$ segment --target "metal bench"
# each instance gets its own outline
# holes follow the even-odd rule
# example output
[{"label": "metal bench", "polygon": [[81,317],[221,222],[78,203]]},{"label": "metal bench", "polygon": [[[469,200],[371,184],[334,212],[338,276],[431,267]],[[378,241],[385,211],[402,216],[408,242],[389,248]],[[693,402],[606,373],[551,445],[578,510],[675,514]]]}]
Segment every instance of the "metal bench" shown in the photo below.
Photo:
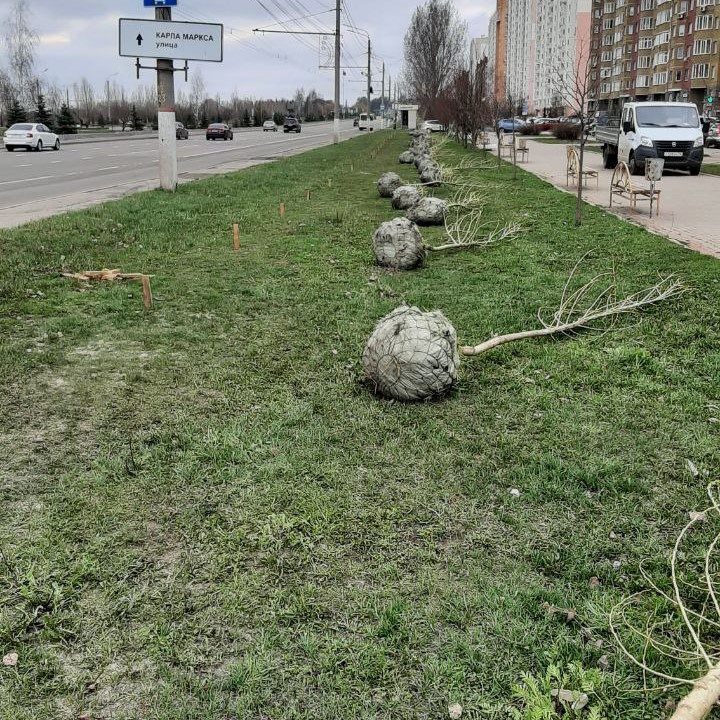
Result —
[{"label": "metal bench", "polygon": [[613,173],[610,189],[610,207],[612,207],[613,200],[613,196],[628,198],[632,209],[636,209],[638,199],[643,200],[648,200],[650,203],[650,216],[652,217],[653,202],[656,206],[656,214],[659,213],[661,191],[653,186],[639,186],[634,184],[630,173],[628,167],[624,162],[619,162]]}]

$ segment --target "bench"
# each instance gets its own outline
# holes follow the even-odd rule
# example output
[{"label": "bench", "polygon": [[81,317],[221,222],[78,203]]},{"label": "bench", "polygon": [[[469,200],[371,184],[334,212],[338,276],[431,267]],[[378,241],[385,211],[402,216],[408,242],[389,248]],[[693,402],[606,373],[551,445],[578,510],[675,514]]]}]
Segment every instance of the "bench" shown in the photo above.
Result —
[{"label": "bench", "polygon": [[517,141],[517,145],[515,150],[517,158],[518,153],[522,159],[521,161],[527,161],[529,154],[529,148],[527,144],[527,139],[522,138]]},{"label": "bench", "polygon": [[572,145],[566,145],[567,160],[566,173],[566,186],[569,186],[570,177],[577,183],[581,182],[585,184],[588,178],[596,178],[596,187],[599,187],[599,180],[598,171],[584,168],[581,173],[580,168],[580,160],[578,151],[576,147]]},{"label": "bench", "polygon": [[508,133],[504,133],[500,135],[498,147],[498,153],[501,158],[506,154],[508,158],[512,158],[512,155],[514,147],[514,136]]},{"label": "bench", "polygon": [[613,173],[610,189],[610,207],[612,207],[613,195],[630,199],[630,207],[635,210],[638,199],[650,201],[650,215],[652,218],[653,201],[656,205],[656,216],[659,212],[661,191],[653,186],[640,186],[633,183],[632,177],[627,166],[624,162],[619,162]]}]

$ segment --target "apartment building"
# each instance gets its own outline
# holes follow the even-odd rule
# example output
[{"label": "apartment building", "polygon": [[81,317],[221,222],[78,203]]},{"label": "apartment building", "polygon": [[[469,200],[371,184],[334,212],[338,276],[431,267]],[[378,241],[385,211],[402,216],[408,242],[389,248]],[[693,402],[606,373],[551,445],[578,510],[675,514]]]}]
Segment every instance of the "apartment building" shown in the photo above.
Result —
[{"label": "apartment building", "polygon": [[562,97],[558,92],[559,74],[585,62],[590,51],[591,13],[591,0],[498,0],[495,12],[491,19],[488,35],[489,56],[493,62],[493,75],[495,94],[499,100],[510,98],[528,114],[563,114],[566,110]]},{"label": "apartment building", "polygon": [[662,100],[694,102],[701,112],[716,114],[720,89],[720,0],[592,0],[592,43],[591,58],[593,90],[592,104],[594,108],[614,110],[627,101]]}]

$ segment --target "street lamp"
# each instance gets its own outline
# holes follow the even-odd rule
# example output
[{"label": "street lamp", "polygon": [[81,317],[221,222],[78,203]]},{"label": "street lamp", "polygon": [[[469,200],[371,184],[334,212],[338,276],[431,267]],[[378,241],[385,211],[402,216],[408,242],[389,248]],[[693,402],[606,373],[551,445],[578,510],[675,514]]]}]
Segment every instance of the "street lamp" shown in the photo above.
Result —
[{"label": "street lamp", "polygon": [[46,72],[47,72],[49,68],[46,68],[41,71],[40,72],[36,78],[36,95],[38,99],[41,93],[41,83],[40,76]]},{"label": "street lamp", "polygon": [[108,76],[105,81],[106,87],[107,117],[109,128],[112,133],[112,124],[110,108],[110,89],[109,80],[113,77],[117,76],[119,73],[119,71]]}]

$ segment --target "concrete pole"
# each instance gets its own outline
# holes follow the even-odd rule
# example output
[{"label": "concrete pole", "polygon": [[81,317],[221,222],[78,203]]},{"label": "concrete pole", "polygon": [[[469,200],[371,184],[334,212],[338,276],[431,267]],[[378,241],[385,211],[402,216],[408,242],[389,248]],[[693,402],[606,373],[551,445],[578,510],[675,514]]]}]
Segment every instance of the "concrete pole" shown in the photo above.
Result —
[{"label": "concrete pole", "polygon": [[371,90],[371,42],[368,36],[368,48],[367,55],[368,53],[367,76],[367,101],[368,105],[367,109],[368,119],[368,127],[370,122],[370,118]]},{"label": "concrete pole", "polygon": [[[166,59],[157,59],[158,126],[159,136],[159,162],[160,184],[162,189],[168,191],[175,191],[177,184],[177,157],[175,119],[175,102],[173,61]],[[155,7],[155,20],[172,20],[171,7]]]},{"label": "concrete pole", "polygon": [[[381,108],[385,108],[385,64],[383,61],[382,72],[382,78],[381,101]],[[385,110],[381,109],[382,116],[381,123],[383,129],[385,125]]]},{"label": "concrete pole", "polygon": [[341,56],[341,39],[340,35],[341,15],[341,0],[336,0],[336,17],[335,40],[335,77],[334,100],[334,119],[333,123],[334,139],[335,144],[340,143],[340,124],[341,102],[340,90]]}]

